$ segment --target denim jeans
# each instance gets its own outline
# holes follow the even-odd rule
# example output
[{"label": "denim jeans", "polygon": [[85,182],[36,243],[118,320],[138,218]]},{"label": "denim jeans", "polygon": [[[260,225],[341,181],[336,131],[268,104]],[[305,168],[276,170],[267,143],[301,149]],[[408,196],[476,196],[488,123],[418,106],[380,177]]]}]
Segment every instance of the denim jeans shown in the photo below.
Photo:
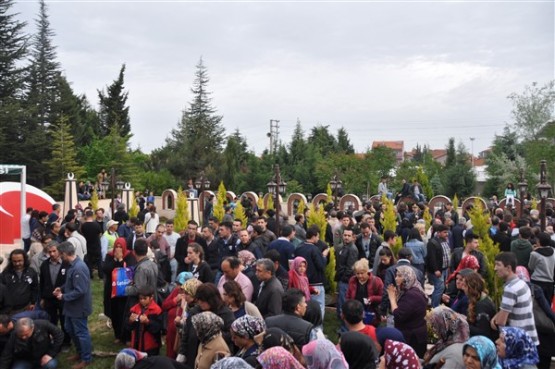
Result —
[{"label": "denim jeans", "polygon": [[170,260],[171,276],[171,283],[174,283],[176,279],[177,275],[178,261],[174,258]]},{"label": "denim jeans", "polygon": [[[12,364],[11,368],[14,369],[32,369],[35,367],[29,361],[21,360],[17,360]],[[46,369],[56,369],[58,365],[58,362],[56,358],[52,358],[51,360],[47,362],[47,364],[41,367],[37,365],[37,368]]]},{"label": "denim jeans", "polygon": [[92,343],[90,334],[88,329],[86,317],[82,318],[69,317],[65,316],[65,327],[68,333],[72,339],[77,351],[82,361],[88,362],[92,362]]},{"label": "denim jeans", "polygon": [[337,309],[336,309],[339,320],[342,321],[341,317],[342,307],[345,302],[346,298],[346,294],[348,289],[348,283],[342,282],[338,282],[338,292]]},{"label": "denim jeans", "polygon": [[435,273],[428,273],[428,279],[429,283],[433,285],[434,289],[431,298],[431,302],[432,308],[438,307],[441,302],[441,298],[445,288],[443,272],[440,278],[436,277]]},{"label": "denim jeans", "polygon": [[321,310],[322,318],[322,322],[324,321],[325,307],[325,289],[323,285],[314,285],[310,286],[320,291],[318,295],[311,295],[311,299],[317,301],[320,306]]}]

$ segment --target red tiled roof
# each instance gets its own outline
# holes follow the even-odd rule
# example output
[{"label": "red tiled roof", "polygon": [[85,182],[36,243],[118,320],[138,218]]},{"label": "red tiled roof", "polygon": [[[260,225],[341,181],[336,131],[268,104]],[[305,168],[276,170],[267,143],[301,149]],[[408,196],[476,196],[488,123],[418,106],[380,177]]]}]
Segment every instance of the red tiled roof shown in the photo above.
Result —
[{"label": "red tiled roof", "polygon": [[404,146],[404,141],[373,141],[372,146],[373,149],[382,146],[384,146],[391,149],[396,151],[403,150]]}]

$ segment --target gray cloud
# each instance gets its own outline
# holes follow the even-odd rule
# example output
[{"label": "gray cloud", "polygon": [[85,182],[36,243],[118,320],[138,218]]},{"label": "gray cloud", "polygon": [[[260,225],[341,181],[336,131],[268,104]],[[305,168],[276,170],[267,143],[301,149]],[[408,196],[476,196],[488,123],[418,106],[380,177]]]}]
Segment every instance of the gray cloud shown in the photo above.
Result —
[{"label": "gray cloud", "polygon": [[[97,103],[96,90],[107,85],[116,77],[122,63],[127,63],[126,83],[130,98],[134,145],[148,151],[161,146],[191,98],[190,87],[194,78],[195,65],[201,55],[209,69],[214,102],[229,134],[237,127],[245,134],[251,148],[260,153],[268,144],[269,119],[281,119],[281,140],[288,142],[298,117],[306,132],[315,124],[329,125],[334,133],[341,125],[346,128],[357,151],[365,150],[373,140],[404,139],[408,150],[418,142],[442,148],[451,135],[469,145],[469,136],[476,137],[475,151],[487,148],[495,133],[501,133],[505,122],[509,122],[511,106],[506,96],[535,81],[543,83],[554,77],[553,2],[496,3],[385,2],[351,3],[210,3],[128,2],[51,2],[49,8],[60,62],[77,93],[86,93],[93,104]],[[38,4],[21,2],[16,5],[23,19],[32,20],[38,9]],[[31,21],[29,31],[35,30]]]}]

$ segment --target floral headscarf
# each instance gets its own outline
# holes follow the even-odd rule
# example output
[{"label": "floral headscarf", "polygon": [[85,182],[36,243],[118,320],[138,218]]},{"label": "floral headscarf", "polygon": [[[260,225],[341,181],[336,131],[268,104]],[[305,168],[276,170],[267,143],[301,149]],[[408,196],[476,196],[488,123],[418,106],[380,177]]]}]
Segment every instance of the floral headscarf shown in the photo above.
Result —
[{"label": "floral headscarf", "polygon": [[265,333],[266,327],[265,321],[261,318],[248,315],[244,315],[233,322],[231,326],[231,331],[235,334],[239,336],[244,338],[253,339],[261,334]]},{"label": "floral headscarf", "polygon": [[438,337],[437,343],[425,354],[424,359],[426,363],[436,354],[452,344],[457,343],[465,343],[469,337],[469,326],[465,317],[457,313],[448,307],[442,306],[438,306],[431,311],[427,318],[429,325]]},{"label": "floral headscarf", "polygon": [[292,354],[282,347],[281,346],[278,346],[267,349],[258,356],[257,360],[261,364],[263,369],[304,369],[304,367],[294,358]]},{"label": "floral headscarf", "polygon": [[534,365],[539,362],[539,358],[536,346],[528,334],[523,329],[514,327],[506,327],[501,327],[501,336],[504,336],[505,346],[506,344],[505,353],[505,358],[499,358],[501,365],[503,369],[516,369],[520,368],[526,364],[530,365]]},{"label": "floral headscarf", "polygon": [[298,273],[298,269],[303,262],[307,265],[306,259],[299,256],[294,259],[291,267],[289,271],[289,288],[296,288],[300,290],[304,293],[306,301],[309,301],[311,297],[310,292],[308,279],[306,275],[302,275]]},{"label": "floral headscarf", "polygon": [[349,367],[342,353],[338,351],[335,345],[330,341],[326,339],[317,339],[306,344],[302,349],[302,353],[305,358],[308,369],[348,369]]},{"label": "floral headscarf", "polygon": [[471,269],[475,271],[477,271],[480,269],[480,265],[478,260],[475,256],[471,255],[466,255],[468,256],[463,257],[456,269],[448,278],[446,282],[447,283],[449,283],[461,270],[466,269]]},{"label": "floral headscarf", "polygon": [[203,344],[206,344],[218,335],[221,334],[222,328],[224,324],[223,320],[217,315],[209,311],[206,311],[201,313],[197,314],[192,317],[192,324],[196,332],[200,342]]},{"label": "floral headscarf", "polygon": [[241,358],[237,357],[227,357],[218,361],[211,366],[210,369],[253,369],[253,367],[251,366],[245,361]]},{"label": "floral headscarf", "polygon": [[197,289],[201,284],[202,286],[202,282],[195,278],[186,281],[181,287],[184,292],[190,296],[195,297]]},{"label": "floral headscarf", "polygon": [[238,257],[241,262],[245,268],[248,267],[252,266],[256,261],[256,259],[255,255],[251,252],[247,250],[243,250],[238,252]]},{"label": "floral headscarf", "polygon": [[490,339],[484,336],[472,336],[466,343],[463,348],[463,354],[468,346],[469,346],[475,349],[479,358],[481,365],[481,369],[502,369],[498,362],[498,358],[495,345]]},{"label": "floral headscarf", "polygon": [[404,343],[399,342],[390,340],[386,340],[384,348],[385,363],[387,369],[420,369],[421,367],[419,359],[417,355],[413,349],[408,345]]},{"label": "floral headscarf", "polygon": [[528,283],[530,282],[530,276],[528,270],[523,266],[517,266],[515,272],[516,275],[522,280]]},{"label": "floral headscarf", "polygon": [[404,293],[404,292],[414,287],[415,287],[419,290],[424,294],[424,291],[420,283],[417,279],[416,274],[414,270],[411,266],[402,265],[397,267],[397,273],[401,275],[403,279],[403,283],[402,286],[397,286],[400,292],[398,295],[398,300]]}]

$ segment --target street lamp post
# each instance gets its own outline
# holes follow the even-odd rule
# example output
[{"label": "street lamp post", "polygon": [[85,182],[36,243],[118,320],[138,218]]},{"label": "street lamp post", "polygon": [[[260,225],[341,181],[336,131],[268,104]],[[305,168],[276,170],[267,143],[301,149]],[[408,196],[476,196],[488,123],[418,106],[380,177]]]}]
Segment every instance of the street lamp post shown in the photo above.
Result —
[{"label": "street lamp post", "polygon": [[276,211],[276,226],[277,236],[280,237],[280,218],[281,206],[279,198],[280,194],[284,194],[286,190],[287,183],[282,180],[280,172],[279,165],[275,163],[274,170],[274,176],[271,181],[267,185],[269,193],[275,196],[274,202]]},{"label": "street lamp post", "polygon": [[[205,177],[205,175],[204,171],[201,171],[199,177],[194,183],[194,185],[198,192],[197,196],[200,201],[201,195],[205,190],[209,190],[211,182]],[[202,197],[202,203],[203,217],[205,220],[204,216],[204,212],[205,200],[203,195]],[[191,200],[191,213],[192,215],[194,210],[193,207],[193,203]],[[200,205],[199,203],[199,207],[200,209]]]},{"label": "street lamp post", "polygon": [[522,217],[523,216],[524,202],[528,186],[528,185],[524,177],[524,172],[522,168],[520,171],[520,181],[518,184],[520,195],[520,217]]},{"label": "street lamp post", "polygon": [[547,183],[546,164],[546,160],[540,160],[540,183],[536,186],[541,199],[541,211],[540,215],[541,221],[541,230],[545,232],[546,224],[546,200],[551,190],[551,186]]},{"label": "street lamp post", "polygon": [[331,179],[329,183],[332,190],[332,192],[334,200],[334,208],[337,209],[339,204],[337,202],[338,191],[340,191],[342,187],[342,182],[339,178],[339,177],[336,170],[334,175]]},{"label": "street lamp post", "polygon": [[116,188],[119,192],[120,191],[122,190],[124,186],[124,182],[120,180],[116,181],[116,172],[114,168],[111,168],[110,179],[110,181],[105,181],[101,183],[104,193],[106,193],[108,189],[109,188],[110,188],[111,194],[111,215],[112,219],[114,218],[115,208],[115,196]]}]

